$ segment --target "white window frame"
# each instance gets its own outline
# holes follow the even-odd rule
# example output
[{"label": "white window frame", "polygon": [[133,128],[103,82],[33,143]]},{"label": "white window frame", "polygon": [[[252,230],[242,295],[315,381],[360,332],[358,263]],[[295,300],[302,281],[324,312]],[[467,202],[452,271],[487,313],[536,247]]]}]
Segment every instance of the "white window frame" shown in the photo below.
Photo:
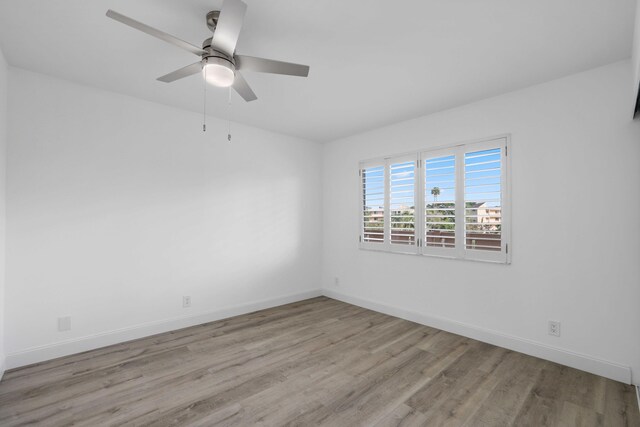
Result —
[{"label": "white window frame", "polygon": [[[360,172],[359,189],[360,198],[359,227],[360,231],[359,245],[361,249],[469,260],[511,264],[511,166],[510,162],[511,138],[509,134],[496,136],[463,143],[451,144],[404,154],[384,157],[360,162],[359,167]],[[501,148],[501,251],[466,249],[465,222],[465,153],[490,149]],[[455,195],[455,248],[427,247],[424,240],[426,235],[426,214],[425,209],[426,203],[425,186],[426,174],[425,161],[431,158],[443,157],[455,155]],[[415,236],[416,245],[390,244],[390,164],[415,160],[416,167],[415,172]],[[384,243],[363,242],[364,223],[363,219],[364,205],[361,170],[376,166],[384,166]]]}]

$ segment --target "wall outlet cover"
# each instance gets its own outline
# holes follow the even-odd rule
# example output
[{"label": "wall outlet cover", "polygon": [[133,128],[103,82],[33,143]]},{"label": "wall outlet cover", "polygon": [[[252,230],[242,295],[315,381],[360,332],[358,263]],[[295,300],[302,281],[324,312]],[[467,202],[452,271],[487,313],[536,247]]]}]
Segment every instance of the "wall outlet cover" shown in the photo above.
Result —
[{"label": "wall outlet cover", "polygon": [[561,325],[559,321],[549,321],[548,328],[548,334],[550,335],[559,337],[561,333]]}]

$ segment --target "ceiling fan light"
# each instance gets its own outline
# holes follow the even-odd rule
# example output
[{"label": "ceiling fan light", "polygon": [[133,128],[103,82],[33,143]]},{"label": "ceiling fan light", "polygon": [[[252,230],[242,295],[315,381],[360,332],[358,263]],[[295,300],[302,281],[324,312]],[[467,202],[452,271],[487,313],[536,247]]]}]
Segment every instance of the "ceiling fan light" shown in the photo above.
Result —
[{"label": "ceiling fan light", "polygon": [[234,68],[232,63],[222,58],[214,57],[206,58],[203,68],[203,76],[208,83],[219,87],[228,87],[233,85],[235,77]]}]

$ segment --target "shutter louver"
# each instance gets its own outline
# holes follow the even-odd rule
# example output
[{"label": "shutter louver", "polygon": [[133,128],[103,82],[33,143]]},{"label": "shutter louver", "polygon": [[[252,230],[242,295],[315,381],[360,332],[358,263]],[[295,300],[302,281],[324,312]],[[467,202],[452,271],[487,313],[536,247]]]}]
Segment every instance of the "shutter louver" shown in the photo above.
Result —
[{"label": "shutter louver", "polygon": [[362,217],[363,221],[362,226],[362,241],[373,243],[384,243],[384,213],[385,195],[384,166],[375,166],[361,169],[361,181],[362,188],[363,208]]},{"label": "shutter louver", "polygon": [[398,163],[391,163],[390,168],[390,240],[391,244],[411,245],[415,245],[415,160]]},{"label": "shutter louver", "polygon": [[465,196],[465,248],[469,250],[496,251],[502,251],[502,153],[501,148],[497,148],[465,153],[464,158]]},{"label": "shutter louver", "polygon": [[455,248],[456,186],[456,165],[455,155],[448,156],[426,159],[424,163],[425,171],[425,246],[432,247]]}]

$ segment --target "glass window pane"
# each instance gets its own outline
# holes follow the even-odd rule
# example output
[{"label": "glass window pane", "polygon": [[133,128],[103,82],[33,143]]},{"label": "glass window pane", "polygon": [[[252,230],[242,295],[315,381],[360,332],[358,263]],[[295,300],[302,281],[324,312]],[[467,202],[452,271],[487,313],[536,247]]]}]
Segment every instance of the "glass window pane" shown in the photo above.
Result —
[{"label": "glass window pane", "polygon": [[424,163],[425,171],[425,247],[455,248],[455,220],[456,176],[455,155],[426,159]]},{"label": "glass window pane", "polygon": [[362,229],[363,242],[384,243],[384,194],[385,190],[384,185],[384,165],[362,169],[361,174],[362,178],[363,216]]},{"label": "glass window pane", "polygon": [[415,161],[410,161],[406,162],[390,164],[390,241],[394,244],[415,245]]},{"label": "glass window pane", "polygon": [[490,251],[500,251],[502,239],[502,190],[501,185],[502,157],[501,148],[465,153],[465,245],[466,249]]}]

